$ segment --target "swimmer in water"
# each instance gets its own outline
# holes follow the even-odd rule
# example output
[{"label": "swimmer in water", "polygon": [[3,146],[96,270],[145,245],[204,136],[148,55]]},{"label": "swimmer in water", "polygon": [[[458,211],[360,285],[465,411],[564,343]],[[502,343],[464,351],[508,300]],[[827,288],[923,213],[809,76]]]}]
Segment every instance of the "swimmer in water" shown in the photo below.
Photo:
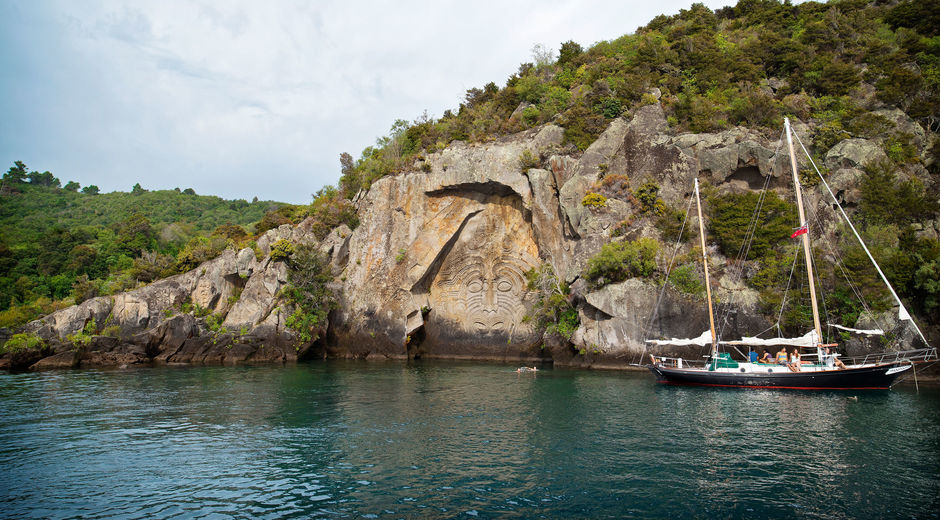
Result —
[{"label": "swimmer in water", "polygon": [[537,371],[537,367],[530,367],[522,366],[524,367],[519,367],[516,371],[517,373],[530,372],[535,372]]}]

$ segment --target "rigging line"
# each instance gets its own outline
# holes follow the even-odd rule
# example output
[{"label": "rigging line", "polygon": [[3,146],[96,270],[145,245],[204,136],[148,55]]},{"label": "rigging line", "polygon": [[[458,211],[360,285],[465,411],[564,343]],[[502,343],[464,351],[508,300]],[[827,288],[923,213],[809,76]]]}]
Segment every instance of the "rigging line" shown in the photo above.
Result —
[{"label": "rigging line", "polygon": [[[739,250],[735,263],[730,272],[731,277],[739,281],[742,279],[746,260],[756,234],[757,226],[767,190],[771,177],[766,176],[759,198],[745,234],[745,240]],[[732,291],[727,305],[722,316],[721,333],[727,325],[727,320],[732,311],[732,306],[735,300],[736,293]]]},{"label": "rigging line", "polygon": [[[828,253],[833,256],[835,260],[835,264],[839,269],[856,298],[858,299],[864,309],[879,328],[887,331],[887,327],[871,312],[868,304],[857,285],[852,280],[845,268],[844,260],[839,250],[833,244],[828,241],[820,241],[816,244],[823,243]],[[815,207],[811,207],[810,209],[816,229],[822,229],[822,220],[819,214]],[[831,318],[826,310],[827,326],[831,329]],[[820,286],[820,292],[822,292],[822,286]],[[816,263],[814,259],[814,267]],[[824,305],[826,304],[823,298]]]},{"label": "rigging line", "polygon": [[[762,207],[766,199],[766,195],[772,176],[767,174],[764,178],[764,183],[760,192],[759,197],[747,229],[745,233],[745,239],[738,253],[737,260],[742,261],[746,259],[755,236]],[[774,158],[774,162],[782,144],[784,136],[784,131],[782,130],[775,149],[771,157]],[[743,272],[743,266],[739,269]]]},{"label": "rigging line", "polygon": [[[644,339],[649,339],[653,324],[658,316],[658,310],[664,295],[665,289],[668,283],[668,276],[671,270],[681,244],[685,228],[688,221],[693,198],[689,197],[686,213],[681,226],[673,251],[672,257],[668,265],[664,279],[654,310],[644,334]],[[644,343],[644,350],[640,355],[640,359],[645,356],[649,349],[648,344]]]},{"label": "rigging line", "polygon": [[[766,199],[766,195],[773,175],[766,175],[764,178],[764,183],[760,192],[759,197],[745,234],[745,238],[739,251],[736,261],[729,274],[732,278],[740,281],[743,277],[744,269],[744,265],[755,237],[761,210]],[[732,290],[728,303],[725,308],[720,321],[719,336],[723,335],[735,302],[736,293]],[[782,129],[778,139],[776,148],[771,156],[772,160],[772,164],[776,164],[776,158],[782,145],[786,129]]]},{"label": "rigging line", "polygon": [[[743,278],[746,260],[754,240],[761,212],[772,177],[772,175],[765,175],[763,185],[758,200],[744,236],[744,241],[739,249],[736,261],[729,272],[730,277],[739,281]],[[720,322],[719,335],[723,335],[733,308],[736,293],[732,290],[728,303],[725,307]],[[773,165],[775,164],[785,136],[785,129],[781,129],[781,133],[776,142],[777,144],[771,156]]]},{"label": "rigging line", "polygon": [[[823,271],[819,268],[815,254],[811,254],[810,257],[814,271],[817,275],[818,301],[821,303],[823,315],[826,319],[827,330],[826,331],[827,337],[831,337],[831,327],[829,323],[831,320],[826,303],[822,280]],[[807,220],[812,221],[814,228],[817,232],[816,237],[820,239],[813,243],[818,246],[821,243],[825,243],[822,239],[823,223],[817,210],[815,205],[810,204],[806,204],[804,199],[804,206],[808,212]],[[818,338],[821,343],[823,338]],[[816,290],[815,287],[810,289]]]},{"label": "rigging line", "polygon": [[864,243],[839,202],[838,201],[813,160],[800,139],[796,136],[797,140],[816,172],[825,187],[836,203],[843,217],[852,230],[864,250],[874,265],[876,269],[894,297],[903,313],[911,323],[926,346],[930,346],[921,330],[910,314],[890,283],[878,265],[873,256]]},{"label": "rigging line", "polygon": [[798,242],[794,247],[794,254],[790,272],[786,288],[781,302],[781,306],[777,318],[776,323],[778,330],[778,338],[781,333],[780,325],[784,308],[786,304],[790,287],[793,279],[793,275],[799,254],[800,245]]}]

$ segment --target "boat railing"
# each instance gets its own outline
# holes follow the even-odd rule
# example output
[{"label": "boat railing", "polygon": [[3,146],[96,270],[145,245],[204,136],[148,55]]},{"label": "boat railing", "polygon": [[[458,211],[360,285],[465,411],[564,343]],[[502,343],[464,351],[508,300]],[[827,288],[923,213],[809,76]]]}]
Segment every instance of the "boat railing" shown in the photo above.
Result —
[{"label": "boat railing", "polygon": [[652,356],[654,364],[671,368],[682,368],[701,367],[705,365],[705,362],[698,362],[692,361],[679,357]]},{"label": "boat railing", "polygon": [[933,347],[932,348],[901,351],[890,351],[859,356],[848,358],[840,358],[844,363],[854,365],[880,364],[902,362],[911,362],[916,363],[921,362],[936,361],[938,358],[937,348]]}]

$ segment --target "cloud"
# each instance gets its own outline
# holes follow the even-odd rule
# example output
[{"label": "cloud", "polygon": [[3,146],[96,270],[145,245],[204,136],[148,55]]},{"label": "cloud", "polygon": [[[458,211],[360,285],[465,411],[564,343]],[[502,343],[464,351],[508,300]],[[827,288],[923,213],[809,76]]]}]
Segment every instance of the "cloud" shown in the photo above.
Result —
[{"label": "cloud", "polygon": [[6,116],[0,120],[0,161],[24,160],[32,168],[52,171],[62,179],[98,185],[104,190],[128,190],[136,181],[151,189],[194,187],[197,192],[235,198],[262,198],[304,203],[315,190],[339,179],[338,155],[346,150],[355,156],[399,118],[414,119],[426,110],[435,117],[458,105],[465,90],[492,81],[501,85],[539,42],[554,48],[571,38],[585,45],[631,32],[660,12],[676,12],[687,4],[672,1],[631,7],[632,2],[516,1],[471,4],[449,0],[436,2],[294,1],[147,1],[130,3],[106,0],[83,2],[51,1],[0,4],[0,64],[7,73],[0,80],[0,106]]}]

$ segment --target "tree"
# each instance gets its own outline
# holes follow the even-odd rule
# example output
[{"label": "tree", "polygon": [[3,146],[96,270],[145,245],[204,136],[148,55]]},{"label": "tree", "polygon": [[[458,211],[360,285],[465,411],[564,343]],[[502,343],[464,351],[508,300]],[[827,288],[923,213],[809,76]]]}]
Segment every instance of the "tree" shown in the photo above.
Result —
[{"label": "tree", "polygon": [[90,185],[81,189],[81,192],[85,194],[91,195],[95,195],[99,194],[100,191],[98,186],[94,185]]},{"label": "tree", "polygon": [[4,173],[3,179],[5,182],[18,183],[22,183],[26,182],[28,172],[25,164],[21,161],[15,161],[14,166],[11,167],[5,175]]},{"label": "tree", "polygon": [[360,188],[359,176],[355,166],[354,160],[348,152],[340,153],[341,175],[339,185],[345,197],[351,199]]},{"label": "tree", "polygon": [[554,55],[554,51],[542,44],[536,44],[531,48],[531,53],[536,66],[539,67],[550,65],[555,61]]},{"label": "tree", "polygon": [[64,187],[65,191],[77,192],[80,187],[80,183],[73,181],[69,181]]},{"label": "tree", "polygon": [[583,49],[581,45],[571,40],[562,43],[559,53],[558,64],[563,66],[571,63],[575,59],[583,53]]},{"label": "tree", "polygon": [[140,184],[141,183],[136,183],[133,187],[131,193],[135,195],[139,195],[144,193],[148,190],[143,189]]},{"label": "tree", "polygon": [[116,242],[121,251],[133,256],[139,255],[144,249],[152,249],[155,234],[148,219],[140,213],[136,213],[125,220],[115,225]]},{"label": "tree", "polygon": [[295,309],[285,322],[287,327],[297,332],[302,342],[315,341],[324,331],[329,312],[337,307],[336,297],[327,285],[332,281],[328,259],[313,246],[308,244],[298,245],[288,261],[288,283],[283,289],[284,300]]},{"label": "tree", "polygon": [[59,187],[61,184],[60,180],[47,171],[41,173],[33,171],[29,173],[28,176],[30,184],[35,185],[49,187]]}]

